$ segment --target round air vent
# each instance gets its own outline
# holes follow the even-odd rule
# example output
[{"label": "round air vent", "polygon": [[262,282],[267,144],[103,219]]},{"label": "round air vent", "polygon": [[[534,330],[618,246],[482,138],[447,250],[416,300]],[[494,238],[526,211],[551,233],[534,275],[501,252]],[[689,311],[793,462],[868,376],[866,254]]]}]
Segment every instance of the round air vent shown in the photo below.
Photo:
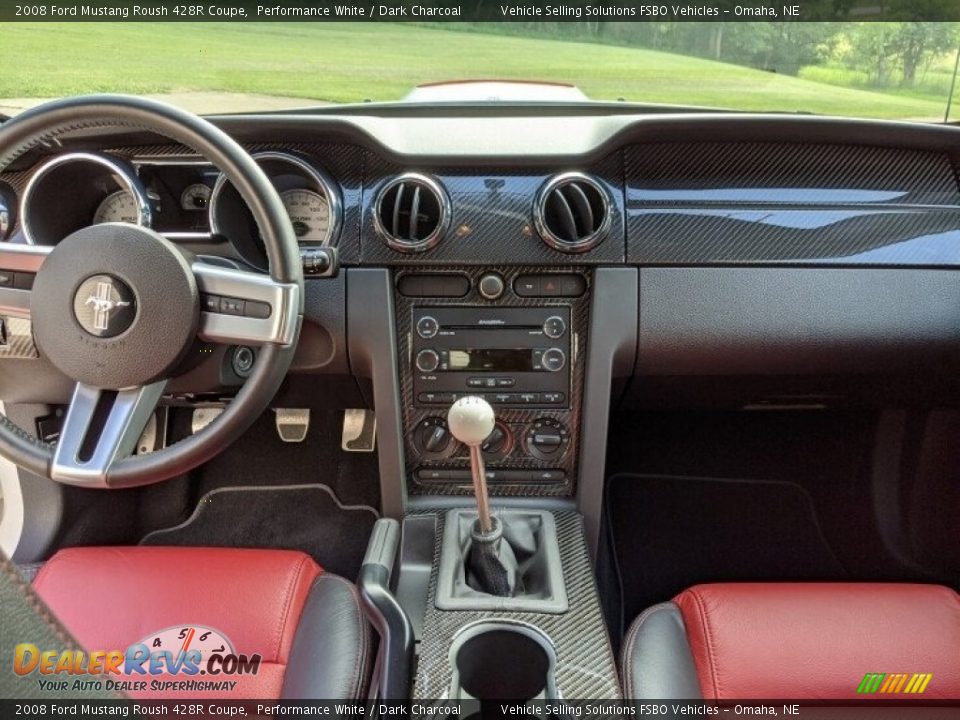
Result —
[{"label": "round air vent", "polygon": [[423,252],[436,246],[443,237],[450,220],[450,201],[444,189],[433,179],[416,173],[407,173],[393,179],[380,190],[376,200],[374,214],[375,228],[390,248],[403,252]]},{"label": "round air vent", "polygon": [[611,222],[610,200],[607,192],[598,181],[581,173],[572,172],[554,176],[540,190],[534,203],[534,218],[537,229],[544,242],[554,249],[570,253],[586,252],[600,243],[608,233]]}]

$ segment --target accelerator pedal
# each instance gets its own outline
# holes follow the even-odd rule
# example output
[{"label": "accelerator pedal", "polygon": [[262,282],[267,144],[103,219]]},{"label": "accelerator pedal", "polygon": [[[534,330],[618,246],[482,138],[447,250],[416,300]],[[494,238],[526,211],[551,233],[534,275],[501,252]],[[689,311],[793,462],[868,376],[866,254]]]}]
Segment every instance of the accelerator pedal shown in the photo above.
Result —
[{"label": "accelerator pedal", "polygon": [[346,409],[344,413],[341,448],[347,452],[371,452],[375,449],[376,433],[376,419],[375,414],[372,410],[364,409]]}]

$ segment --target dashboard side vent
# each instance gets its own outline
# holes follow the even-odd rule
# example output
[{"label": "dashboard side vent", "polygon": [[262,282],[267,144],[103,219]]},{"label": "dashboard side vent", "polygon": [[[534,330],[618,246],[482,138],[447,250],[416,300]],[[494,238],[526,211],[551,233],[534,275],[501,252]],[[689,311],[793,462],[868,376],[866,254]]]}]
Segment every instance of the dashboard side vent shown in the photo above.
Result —
[{"label": "dashboard side vent", "polygon": [[598,181],[581,173],[572,172],[554,176],[540,190],[534,204],[534,219],[538,232],[545,243],[556,250],[571,253],[585,252],[596,246],[607,236],[611,223],[611,206],[608,193]]},{"label": "dashboard side vent", "polygon": [[414,173],[408,173],[392,179],[380,191],[375,202],[374,215],[375,228],[390,248],[402,252],[423,252],[432,248],[440,242],[450,221],[450,201],[442,186],[429,177]]}]

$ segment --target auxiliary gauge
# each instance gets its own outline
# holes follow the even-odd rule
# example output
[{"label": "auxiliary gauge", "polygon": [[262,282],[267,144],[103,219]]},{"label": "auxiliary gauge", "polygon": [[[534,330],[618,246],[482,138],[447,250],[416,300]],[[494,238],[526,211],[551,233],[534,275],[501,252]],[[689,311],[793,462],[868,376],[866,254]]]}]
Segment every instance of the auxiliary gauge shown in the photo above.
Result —
[{"label": "auxiliary gauge", "polygon": [[185,188],[181,195],[180,201],[182,209],[187,211],[206,210],[208,207],[210,198],[212,191],[210,187],[202,183],[196,183]]}]

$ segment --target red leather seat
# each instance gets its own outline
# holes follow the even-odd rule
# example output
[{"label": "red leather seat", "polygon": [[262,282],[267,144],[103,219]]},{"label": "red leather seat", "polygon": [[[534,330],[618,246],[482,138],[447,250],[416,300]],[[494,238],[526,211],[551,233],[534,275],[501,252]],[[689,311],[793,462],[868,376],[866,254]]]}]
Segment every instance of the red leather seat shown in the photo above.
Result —
[{"label": "red leather seat", "polygon": [[[307,555],[295,551],[216,548],[94,547],[61,550],[44,565],[34,581],[34,589],[87,652],[121,650],[143,641],[153,650],[198,649],[202,654],[201,669],[215,649],[209,643],[221,636],[230,642],[236,655],[261,655],[256,674],[223,674],[221,662],[212,672],[105,675],[106,679],[144,683],[146,687],[125,686],[131,697],[263,699],[284,698],[352,699],[363,696],[369,663],[370,635],[354,585],[323,570]],[[214,683],[237,681],[234,687],[196,690],[192,682]],[[188,683],[160,687],[156,682]]]},{"label": "red leather seat", "polygon": [[701,585],[688,589],[669,602],[649,608],[635,620],[625,640],[622,663],[626,696],[637,699],[701,698],[716,700],[776,699],[845,700],[891,699],[960,700],[960,596],[949,588],[933,585],[828,583],[778,584],[745,583]]}]

